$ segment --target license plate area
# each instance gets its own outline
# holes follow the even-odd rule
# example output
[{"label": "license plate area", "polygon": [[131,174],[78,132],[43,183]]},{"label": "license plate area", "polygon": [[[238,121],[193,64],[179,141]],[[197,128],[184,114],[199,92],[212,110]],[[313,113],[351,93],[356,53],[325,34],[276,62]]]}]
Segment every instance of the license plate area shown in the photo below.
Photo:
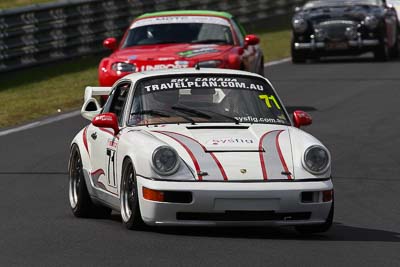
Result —
[{"label": "license plate area", "polygon": [[330,42],[326,44],[326,49],[329,50],[344,50],[348,49],[349,46],[347,42]]},{"label": "license plate area", "polygon": [[238,211],[241,210],[250,210],[254,211],[261,210],[279,210],[280,204],[280,199],[276,198],[264,199],[233,199],[219,198],[214,200],[214,207],[215,211],[219,211],[234,210]]}]

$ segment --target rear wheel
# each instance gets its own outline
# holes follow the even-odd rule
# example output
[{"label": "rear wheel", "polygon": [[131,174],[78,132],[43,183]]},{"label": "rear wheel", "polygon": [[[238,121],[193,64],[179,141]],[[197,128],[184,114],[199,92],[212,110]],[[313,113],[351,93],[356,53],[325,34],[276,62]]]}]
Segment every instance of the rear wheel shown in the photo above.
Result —
[{"label": "rear wheel", "polygon": [[137,229],[143,226],[144,224],[141,217],[138,196],[137,184],[136,179],[136,174],[132,164],[128,159],[124,164],[123,169],[121,183],[121,197],[120,195],[121,213],[122,221],[126,228],[131,229]]},{"label": "rear wheel", "polygon": [[329,214],[325,223],[316,225],[309,225],[297,226],[295,227],[296,231],[297,231],[302,234],[311,234],[327,232],[331,227],[333,223],[334,211],[334,202],[332,202],[332,205]]},{"label": "rear wheel", "polygon": [[70,157],[69,172],[69,195],[70,205],[72,212],[76,217],[87,218],[103,218],[108,217],[111,213],[111,209],[102,206],[98,206],[92,203],[88,191],[85,181],[83,171],[83,167],[79,149],[75,144],[71,149]]}]

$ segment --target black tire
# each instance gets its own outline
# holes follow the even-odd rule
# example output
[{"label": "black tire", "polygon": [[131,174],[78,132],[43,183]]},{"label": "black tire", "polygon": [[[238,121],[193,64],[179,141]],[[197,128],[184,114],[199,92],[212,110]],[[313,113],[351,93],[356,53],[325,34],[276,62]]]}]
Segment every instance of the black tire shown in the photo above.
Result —
[{"label": "black tire", "polygon": [[69,163],[69,199],[71,209],[74,216],[81,218],[106,218],[110,216],[112,209],[105,207],[96,205],[91,201],[85,181],[84,177],[81,157],[79,149],[77,145],[73,145],[71,149]]},{"label": "black tire", "polygon": [[302,234],[308,235],[313,234],[327,232],[331,227],[333,223],[334,211],[334,202],[332,202],[332,205],[329,214],[325,223],[316,225],[309,225],[297,226],[295,227],[296,231]]},{"label": "black tire", "polygon": [[129,159],[124,161],[122,174],[121,181],[121,193],[120,197],[122,222],[125,227],[130,230],[141,229],[144,225],[141,215],[138,196],[138,191],[137,187],[136,174],[132,163]]},{"label": "black tire", "polygon": [[390,58],[390,50],[388,46],[385,41],[385,40],[382,39],[379,45],[375,48],[374,53],[374,57],[376,61],[383,62],[388,61]]},{"label": "black tire", "polygon": [[294,46],[294,42],[292,42],[291,49],[291,54],[292,62],[293,64],[297,64],[306,63],[307,59],[307,57],[304,51],[299,50],[301,51],[295,49]]},{"label": "black tire", "polygon": [[393,58],[398,58],[400,53],[400,29],[398,26],[396,33],[396,42],[390,51],[390,57]]},{"label": "black tire", "polygon": [[264,59],[262,58],[260,62],[260,65],[258,67],[257,73],[262,76],[264,77],[265,73],[264,70]]}]

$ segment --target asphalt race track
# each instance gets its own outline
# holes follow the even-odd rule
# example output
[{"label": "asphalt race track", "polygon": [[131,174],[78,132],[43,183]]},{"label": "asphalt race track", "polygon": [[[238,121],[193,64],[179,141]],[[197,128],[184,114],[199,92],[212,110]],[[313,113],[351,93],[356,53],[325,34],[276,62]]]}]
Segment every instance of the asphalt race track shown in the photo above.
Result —
[{"label": "asphalt race track", "polygon": [[325,143],[330,149],[333,156],[333,173],[336,190],[336,210],[334,226],[329,233],[304,238],[291,229],[257,228],[157,228],[140,231],[130,231],[123,229],[118,214],[107,220],[75,219],[70,211],[67,196],[67,161],[70,141],[75,134],[86,122],[78,117],[0,137],[1,158],[0,163],[0,266],[244,266],[400,266],[400,62],[377,63],[362,59],[354,61],[340,60],[303,65],[294,65],[287,63],[266,68],[266,76],[270,78],[289,110],[300,109],[310,112],[314,119],[314,124],[306,129]]}]

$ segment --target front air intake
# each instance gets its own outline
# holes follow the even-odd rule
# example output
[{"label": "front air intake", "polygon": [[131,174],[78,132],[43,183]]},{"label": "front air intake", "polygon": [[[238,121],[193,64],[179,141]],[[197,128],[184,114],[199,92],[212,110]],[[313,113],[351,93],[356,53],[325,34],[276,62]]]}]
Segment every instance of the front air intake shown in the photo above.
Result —
[{"label": "front air intake", "polygon": [[284,213],[277,213],[274,211],[228,211],[221,213],[204,213],[182,212],[178,212],[176,215],[177,220],[182,220],[205,221],[286,221],[305,220],[309,220],[311,216],[311,212]]}]

